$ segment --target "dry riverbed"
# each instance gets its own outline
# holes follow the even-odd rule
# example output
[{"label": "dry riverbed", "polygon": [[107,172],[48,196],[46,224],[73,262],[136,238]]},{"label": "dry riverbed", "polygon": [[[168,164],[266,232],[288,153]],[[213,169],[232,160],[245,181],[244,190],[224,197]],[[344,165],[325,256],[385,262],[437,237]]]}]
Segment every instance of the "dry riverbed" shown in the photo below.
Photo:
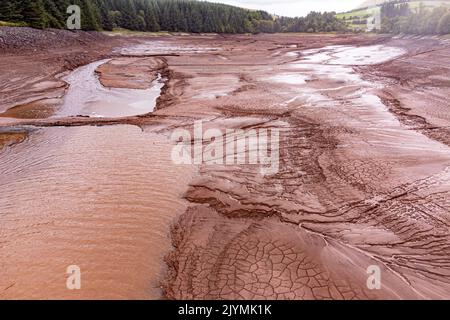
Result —
[{"label": "dry riverbed", "polygon": [[[34,55],[5,50],[0,61],[0,149],[0,264],[0,298],[26,298],[313,299],[450,298],[450,196],[449,85],[450,44],[438,39],[395,39],[387,36],[282,34],[247,36],[194,35],[104,39],[93,44],[68,44],[55,48],[46,42]],[[194,122],[202,120],[205,129],[277,129],[280,133],[278,172],[263,175],[255,165],[177,165],[171,158],[174,142],[169,139],[176,129],[194,130]],[[66,290],[66,267],[77,264],[82,272],[82,290]],[[367,285],[367,271],[372,265],[382,270],[382,289],[372,291]]]}]

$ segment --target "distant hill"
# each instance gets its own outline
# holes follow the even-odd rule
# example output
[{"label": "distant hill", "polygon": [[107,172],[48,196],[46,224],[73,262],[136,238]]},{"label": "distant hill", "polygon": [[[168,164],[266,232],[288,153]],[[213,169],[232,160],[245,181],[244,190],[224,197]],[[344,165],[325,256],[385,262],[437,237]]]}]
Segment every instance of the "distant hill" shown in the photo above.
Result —
[{"label": "distant hill", "polygon": [[[360,5],[352,11],[355,11],[362,8],[373,7],[380,5],[387,2],[397,2],[397,0],[366,0]],[[450,0],[411,0],[405,2],[422,2],[426,5],[433,6],[439,5],[444,2],[446,2],[450,3]]]},{"label": "distant hill", "polygon": [[389,0],[365,0],[361,5],[354,9],[356,9],[370,7],[372,7],[383,3]]},{"label": "distant hill", "polygon": [[393,33],[432,34],[445,34],[450,33],[450,14],[450,0],[393,0],[389,1],[383,0],[368,0],[363,3],[356,9],[346,12],[337,14],[336,17],[346,23],[347,27],[355,31],[371,31],[375,29],[381,29],[382,32]]},{"label": "distant hill", "polygon": [[190,0],[0,0],[0,25],[23,25],[38,28],[54,28],[61,29],[66,28],[66,23],[68,16],[66,12],[69,5],[78,5],[81,9],[81,29],[86,30],[112,30],[116,28],[123,28],[131,30],[157,32],[161,30],[173,32],[213,33],[306,32],[323,32],[342,31],[346,29],[345,24],[336,18],[334,13],[322,13],[312,12],[306,17],[295,18],[275,17],[262,10],[251,10],[224,4]]}]

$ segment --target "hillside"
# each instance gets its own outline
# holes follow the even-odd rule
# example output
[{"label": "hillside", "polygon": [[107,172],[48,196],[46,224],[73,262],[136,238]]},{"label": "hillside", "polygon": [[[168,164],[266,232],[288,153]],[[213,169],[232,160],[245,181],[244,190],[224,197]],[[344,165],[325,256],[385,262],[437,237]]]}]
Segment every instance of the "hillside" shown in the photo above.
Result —
[{"label": "hillside", "polygon": [[274,17],[266,12],[258,10],[250,10],[223,4],[189,0],[47,0],[12,0],[0,3],[0,21],[22,24],[36,28],[65,28],[67,16],[66,11],[70,4],[80,5],[82,16],[81,22],[83,30],[111,30],[118,28],[141,31],[160,31],[204,33],[214,32],[219,33],[302,32],[341,31],[345,29],[345,25],[335,17],[334,13],[312,13],[304,18],[296,18]]},{"label": "hillside", "polygon": [[[363,8],[368,8],[382,5],[383,3],[390,2],[399,2],[395,0],[368,0],[363,2],[363,3],[353,10],[351,11],[356,11]],[[417,5],[421,2],[425,4],[423,5],[430,6],[434,6],[442,4],[440,3],[450,2],[449,0],[423,0],[419,1],[412,0],[408,1],[403,1],[406,2],[417,3]]]},{"label": "hillside", "polygon": [[379,0],[369,0],[354,10],[348,12],[336,14],[336,17],[346,23],[347,27],[355,31],[367,31],[371,24],[375,23],[375,19],[379,19],[380,28],[385,32],[395,32],[429,34],[446,33],[447,27],[446,17],[447,12],[450,8],[450,0],[423,0],[419,1],[411,0],[395,0],[391,1]]},{"label": "hillside", "polygon": [[371,7],[379,5],[387,1],[388,0],[366,0],[359,6],[355,9]]}]

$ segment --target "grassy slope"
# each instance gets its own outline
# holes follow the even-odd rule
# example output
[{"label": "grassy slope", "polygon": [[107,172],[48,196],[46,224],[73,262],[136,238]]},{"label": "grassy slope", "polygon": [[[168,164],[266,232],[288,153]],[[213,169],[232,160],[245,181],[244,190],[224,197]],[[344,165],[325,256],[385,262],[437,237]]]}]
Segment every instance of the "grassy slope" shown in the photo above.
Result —
[{"label": "grassy slope", "polygon": [[364,9],[362,10],[356,10],[351,12],[345,13],[340,13],[335,16],[340,19],[344,18],[348,18],[354,16],[362,17],[368,14],[369,9]]},{"label": "grassy slope", "polygon": [[14,27],[24,27],[28,25],[24,22],[10,22],[0,21],[0,28],[1,26]]},{"label": "grassy slope", "polygon": [[[361,20],[365,16],[369,14],[373,14],[375,9],[375,12],[380,10],[380,6],[376,6],[366,9],[356,9],[350,12],[342,13],[337,14],[336,17],[340,19],[353,17],[358,16]],[[421,2],[427,7],[434,7],[442,5],[446,5],[450,6],[450,1],[443,1],[434,0],[430,1],[410,1],[409,4],[412,9],[419,7]],[[352,24],[351,21],[353,21],[348,19],[347,24],[350,28],[355,29],[359,28],[363,28],[366,26],[362,25]]]}]

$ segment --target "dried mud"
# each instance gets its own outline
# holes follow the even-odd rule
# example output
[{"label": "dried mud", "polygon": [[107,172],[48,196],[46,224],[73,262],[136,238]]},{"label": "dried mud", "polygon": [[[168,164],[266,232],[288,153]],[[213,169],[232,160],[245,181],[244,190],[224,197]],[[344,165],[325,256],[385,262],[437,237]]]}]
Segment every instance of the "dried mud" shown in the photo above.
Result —
[{"label": "dried mud", "polygon": [[[280,130],[280,171],[276,174],[263,176],[255,166],[199,165],[199,174],[188,180],[189,186],[183,197],[188,203],[186,210],[173,224],[171,234],[173,248],[166,256],[167,271],[162,283],[164,299],[450,299],[450,165],[448,101],[450,48],[447,42],[437,39],[394,39],[382,36],[344,35],[282,35],[247,36],[175,36],[158,39],[158,51],[173,54],[156,58],[164,64],[162,72],[168,78],[158,102],[157,111],[149,115],[99,119],[80,117],[34,119],[0,118],[0,127],[9,128],[25,125],[39,127],[132,124],[158,135],[169,137],[176,128],[191,129],[195,120],[203,120],[208,127],[222,129],[276,128]],[[364,47],[372,45],[403,49],[404,53],[389,60],[365,65],[325,66],[319,61],[305,66],[305,55],[326,55],[330,46]],[[16,102],[36,99],[29,85],[51,75],[37,67],[30,70],[10,68],[28,79],[28,85],[9,84],[6,76],[1,76],[2,93],[7,97],[0,107],[6,109]],[[122,86],[129,86],[128,81],[141,84],[144,74],[149,77],[148,66],[139,65],[149,57],[134,57],[117,61],[101,71],[103,77],[112,77]],[[382,285],[380,291],[367,288],[367,268],[375,265],[381,269]],[[28,58],[19,56],[18,66],[28,63]],[[48,88],[42,92],[55,96],[55,88]],[[148,49],[152,40],[140,39]],[[124,297],[135,297],[131,287]],[[291,81],[297,73],[302,81]],[[11,289],[3,287],[5,298]],[[196,50],[173,49],[190,47]],[[21,273],[12,275],[20,280]]]}]

